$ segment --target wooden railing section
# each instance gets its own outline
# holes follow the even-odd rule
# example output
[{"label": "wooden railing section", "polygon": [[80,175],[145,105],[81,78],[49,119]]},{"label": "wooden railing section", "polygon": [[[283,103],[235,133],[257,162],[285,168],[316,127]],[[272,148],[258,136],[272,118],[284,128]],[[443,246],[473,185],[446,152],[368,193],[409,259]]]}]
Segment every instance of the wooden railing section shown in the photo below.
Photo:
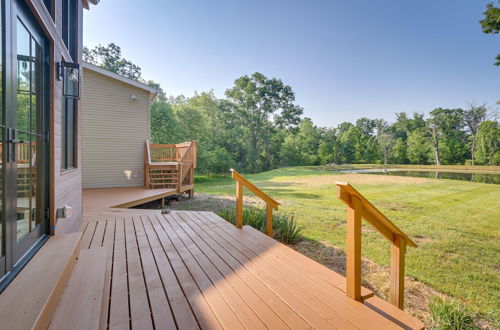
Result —
[{"label": "wooden railing section", "polygon": [[347,288],[347,295],[352,298],[358,301],[362,301],[361,292],[361,219],[364,219],[387,239],[392,243],[391,250],[391,270],[390,275],[391,281],[390,298],[390,302],[401,309],[404,309],[404,275],[406,246],[418,247],[417,245],[350,184],[342,182],[336,182],[338,189],[338,198],[344,202],[347,206],[347,259],[346,266]]},{"label": "wooden railing section", "polygon": [[[24,143],[16,143],[16,147],[15,150],[16,154],[15,158],[17,164],[25,164],[30,163],[30,162],[35,155],[36,146],[36,142],[32,142],[31,145],[31,151],[30,148],[30,143],[22,142]],[[3,159],[3,144],[0,144],[0,163],[2,163]],[[32,157],[30,157],[30,152],[32,153]]]},{"label": "wooden railing section", "polygon": [[266,203],[266,234],[271,237],[273,236],[273,209],[277,211],[280,204],[262,191],[236,171],[233,169],[231,169],[231,173],[232,177],[236,182],[236,227],[242,228],[243,224],[243,187],[247,188],[247,189],[260,198]]},{"label": "wooden railing section", "polygon": [[148,140],[145,142],[144,157],[144,177],[145,187],[156,188],[176,188],[179,192],[188,191],[192,194],[194,183],[194,169],[196,168],[197,156],[197,141],[191,141],[178,144],[151,144]]}]

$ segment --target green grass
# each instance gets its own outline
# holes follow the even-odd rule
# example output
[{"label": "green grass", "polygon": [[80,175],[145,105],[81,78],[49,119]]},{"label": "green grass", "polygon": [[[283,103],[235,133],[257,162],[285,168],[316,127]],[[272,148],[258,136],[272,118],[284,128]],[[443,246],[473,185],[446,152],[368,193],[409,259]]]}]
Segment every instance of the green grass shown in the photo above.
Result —
[{"label": "green grass", "polygon": [[458,302],[439,298],[436,298],[431,302],[430,307],[435,324],[433,329],[446,330],[468,330],[477,329],[474,323],[474,315],[462,304]]},{"label": "green grass", "polygon": [[[356,188],[361,192],[406,233],[419,242],[419,248],[408,248],[406,274],[432,287],[461,301],[474,311],[485,314],[498,322],[500,306],[500,276],[499,267],[500,245],[500,185],[448,180],[432,181],[422,184],[404,183],[403,178],[401,184],[354,184]],[[327,241],[339,247],[345,247],[345,230],[346,207],[336,198],[336,187],[331,179],[325,178],[323,184],[292,183],[292,179],[333,174],[313,167],[296,167],[279,169],[246,177],[283,204],[281,210],[294,214],[299,225],[305,228],[301,234],[306,238],[319,241]],[[381,265],[389,265],[389,243],[376,231],[364,230],[363,235],[363,255]],[[196,190],[203,193],[234,196],[235,187],[231,177],[214,178],[206,178],[196,182]]]}]

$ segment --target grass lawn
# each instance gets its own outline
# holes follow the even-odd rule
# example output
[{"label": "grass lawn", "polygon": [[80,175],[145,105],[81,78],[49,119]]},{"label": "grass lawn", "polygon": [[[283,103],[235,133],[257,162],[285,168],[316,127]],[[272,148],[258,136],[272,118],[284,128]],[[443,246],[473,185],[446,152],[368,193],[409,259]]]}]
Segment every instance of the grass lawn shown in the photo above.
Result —
[{"label": "grass lawn", "polygon": [[[419,244],[418,248],[408,248],[406,274],[411,277],[430,286],[438,291],[458,299],[477,312],[484,314],[495,323],[499,320],[500,299],[500,185],[460,181],[359,174],[337,174],[312,167],[296,167],[275,170],[246,177],[280,202],[284,212],[293,212],[301,225],[305,227],[303,236],[310,240],[326,242],[341,248],[345,247],[346,230],[345,226],[346,208],[336,197],[335,181],[349,181],[399,227]],[[367,227],[363,231],[363,256],[380,265],[388,266],[390,250],[388,242],[377,232]],[[196,191],[209,194],[234,196],[234,182],[229,177],[213,178],[199,177],[196,183]]]}]

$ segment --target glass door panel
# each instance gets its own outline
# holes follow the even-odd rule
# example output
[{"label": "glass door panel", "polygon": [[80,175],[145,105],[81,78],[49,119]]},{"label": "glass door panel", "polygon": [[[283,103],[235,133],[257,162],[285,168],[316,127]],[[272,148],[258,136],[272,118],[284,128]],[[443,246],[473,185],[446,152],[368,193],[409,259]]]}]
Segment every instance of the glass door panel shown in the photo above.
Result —
[{"label": "glass door panel", "polygon": [[14,0],[9,2],[12,7],[8,14],[0,17],[7,17],[5,25],[9,27],[0,38],[7,38],[6,42],[0,42],[0,47],[6,47],[1,60],[0,74],[6,79],[0,79],[0,149],[0,292],[22,267],[47,237],[48,229],[48,222],[45,211],[48,204],[48,173],[49,166],[47,154],[49,149],[48,142],[44,137],[47,133],[49,109],[48,99],[49,77],[49,66],[43,59],[49,51],[49,43],[26,4],[21,0]]},{"label": "glass door panel", "polygon": [[[0,259],[2,259],[5,255],[4,242],[5,244],[4,235],[4,196],[3,192],[4,184],[4,159],[3,161],[4,153],[4,132],[5,130],[3,126],[4,125],[0,125]],[[0,265],[0,278],[4,271]],[[0,121],[2,120],[0,116]],[[2,107],[0,104],[0,108]],[[1,79],[0,82],[1,85]]]},{"label": "glass door panel", "polygon": [[42,138],[41,106],[39,102],[41,87],[40,75],[41,63],[41,47],[33,37],[24,24],[18,19],[17,24],[17,89],[16,154],[17,182],[16,237],[19,242],[33,231],[42,220],[39,204],[41,195],[38,190],[44,185],[37,184],[37,172],[41,167],[37,162],[37,147],[43,143]]}]

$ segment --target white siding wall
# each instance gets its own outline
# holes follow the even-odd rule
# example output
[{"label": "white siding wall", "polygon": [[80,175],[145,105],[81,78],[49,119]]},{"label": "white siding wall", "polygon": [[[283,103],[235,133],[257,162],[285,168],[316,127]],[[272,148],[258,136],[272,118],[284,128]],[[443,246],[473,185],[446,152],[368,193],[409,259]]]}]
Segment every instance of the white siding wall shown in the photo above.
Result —
[{"label": "white siding wall", "polygon": [[[84,188],[124,187],[137,186],[142,186],[144,181],[143,170],[144,141],[149,138],[149,92],[124,83],[87,69],[83,69],[82,111],[83,127],[82,163],[83,175],[82,182]],[[131,99],[132,94],[137,96],[136,100]]]}]

